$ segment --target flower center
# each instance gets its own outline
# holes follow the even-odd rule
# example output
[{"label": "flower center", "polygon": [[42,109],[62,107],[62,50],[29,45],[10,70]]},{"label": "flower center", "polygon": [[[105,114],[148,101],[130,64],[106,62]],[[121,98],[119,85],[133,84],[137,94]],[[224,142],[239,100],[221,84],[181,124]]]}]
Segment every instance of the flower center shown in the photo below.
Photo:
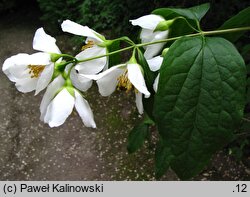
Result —
[{"label": "flower center", "polygon": [[132,84],[128,78],[128,72],[127,69],[124,73],[117,78],[118,83],[117,86],[117,90],[126,90],[126,94],[127,93],[132,89],[133,89],[133,85]]},{"label": "flower center", "polygon": [[46,65],[28,65],[29,73],[31,76],[31,78],[38,78],[39,77],[41,72],[44,70],[45,66]]},{"label": "flower center", "polygon": [[86,45],[85,43],[84,47],[83,45],[81,49],[83,51],[89,48],[92,48],[94,45],[94,41],[92,40],[88,40],[87,43]]}]

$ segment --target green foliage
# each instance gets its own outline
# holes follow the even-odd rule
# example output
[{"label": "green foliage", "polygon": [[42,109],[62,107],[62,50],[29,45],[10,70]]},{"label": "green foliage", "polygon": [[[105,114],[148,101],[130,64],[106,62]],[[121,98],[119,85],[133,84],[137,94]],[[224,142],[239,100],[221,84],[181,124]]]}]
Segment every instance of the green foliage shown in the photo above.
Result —
[{"label": "green foliage", "polygon": [[45,21],[55,28],[61,29],[60,28],[60,24],[63,20],[68,19],[72,20],[76,20],[80,17],[79,6],[81,5],[82,1],[83,0],[69,0],[65,1],[59,0],[52,0],[54,1],[48,0],[37,0],[37,1],[39,4],[39,6],[43,13],[43,15],[41,19]]},{"label": "green foliage", "polygon": [[193,38],[184,38],[176,41],[170,48],[160,70],[160,77],[158,89],[155,100],[154,113],[160,134],[166,143],[171,152],[166,159],[169,160],[169,157],[174,157],[171,161],[170,165],[180,178],[185,179],[190,178],[200,172],[208,162],[212,155],[219,149],[231,141],[233,136],[233,132],[237,127],[243,115],[243,111],[245,103],[246,71],[244,61],[233,45],[227,41],[221,38],[214,38],[197,37]]},{"label": "green foliage", "polygon": [[[170,1],[165,1],[157,0],[153,1],[137,0],[129,0],[125,1],[115,0],[102,0],[98,1],[94,0],[70,0],[66,1],[60,0],[37,0],[40,8],[43,14],[42,18],[46,23],[59,30],[61,21],[66,19],[70,19],[85,25],[87,25],[98,31],[108,30],[112,37],[114,34],[119,35],[129,34],[135,37],[137,36],[130,31],[135,28],[130,25],[129,20],[137,18],[143,15],[149,14],[153,10],[160,7],[169,7],[173,6],[178,7],[189,7],[206,2],[212,2],[211,11],[206,20],[205,19],[206,26],[211,27],[221,24],[223,20],[231,14],[235,13],[243,7],[249,6],[249,1],[246,0],[242,1],[233,1],[229,4],[227,0],[222,0],[216,3],[212,0],[186,1],[182,0]],[[173,31],[187,30],[185,34],[190,33],[190,30],[185,22],[180,20],[181,25],[174,25]],[[204,4],[202,8],[198,7],[191,9],[192,12],[200,13],[200,18],[205,12],[208,4]],[[172,9],[182,14],[180,9]],[[177,35],[179,34],[175,33],[173,34]],[[203,13],[199,11],[203,11]]]},{"label": "green foliage", "polygon": [[38,0],[39,6],[43,13],[42,19],[48,23],[59,28],[60,23],[64,20],[67,19],[73,20],[79,23],[90,26],[92,28],[98,31],[104,30],[108,30],[112,33],[117,33],[129,31],[132,27],[130,25],[129,20],[150,11],[151,10],[149,5],[152,5],[152,2],[138,1],[130,0],[126,1],[114,0],[102,0],[98,1],[94,0],[67,0],[69,1],[57,0],[52,1],[50,0]]},{"label": "green foliage", "polygon": [[[247,8],[241,11],[236,15],[225,22],[219,29],[228,29],[232,28],[239,27],[249,26],[250,24],[250,7]],[[223,35],[223,37],[227,39],[232,42],[234,42],[238,40],[244,33],[245,32],[234,32],[236,33],[232,33]]]},{"label": "green foliage", "polygon": [[82,18],[79,19],[79,22],[83,24],[85,23],[89,25],[91,25],[96,29],[110,29],[108,28],[113,27],[119,23],[117,19],[122,8],[122,4],[119,4],[117,0],[109,1],[111,0],[101,0],[97,1],[91,0],[85,0],[80,6],[80,13],[82,14]]},{"label": "green foliage", "polygon": [[149,134],[149,125],[143,122],[135,126],[129,134],[128,139],[128,143],[127,147],[128,153],[132,153],[136,152],[139,148],[141,148],[144,143],[144,142]]}]

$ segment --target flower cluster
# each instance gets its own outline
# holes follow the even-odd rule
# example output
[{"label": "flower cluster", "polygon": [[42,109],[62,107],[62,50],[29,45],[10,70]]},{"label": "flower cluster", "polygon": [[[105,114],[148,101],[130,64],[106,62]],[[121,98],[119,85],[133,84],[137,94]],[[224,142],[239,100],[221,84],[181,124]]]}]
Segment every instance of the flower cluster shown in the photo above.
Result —
[{"label": "flower cluster", "polygon": [[[36,95],[46,88],[45,93],[41,102],[40,109],[41,114],[40,119],[46,123],[51,127],[56,127],[62,125],[75,108],[82,120],[85,126],[89,127],[96,128],[93,113],[87,101],[84,97],[84,93],[92,86],[93,81],[96,81],[99,91],[102,96],[109,96],[117,89],[129,91],[134,90],[136,99],[136,105],[139,113],[143,114],[143,104],[142,100],[143,96],[147,99],[151,94],[146,85],[143,68],[138,62],[134,53],[127,62],[114,66],[109,66],[109,55],[108,46],[114,41],[110,40],[106,40],[104,36],[86,26],[83,26],[69,20],[65,20],[61,25],[63,31],[86,38],[83,46],[81,52],[74,56],[62,53],[56,44],[56,40],[45,32],[43,28],[37,29],[33,41],[33,49],[39,51],[33,54],[20,53],[5,60],[2,69],[9,79],[15,83],[17,89],[24,93],[34,91]],[[163,17],[151,14],[131,21],[132,25],[142,27],[140,37],[142,43],[154,42],[162,39],[166,39],[168,35],[168,30],[159,28],[165,21]],[[164,43],[144,46],[144,56],[151,71],[158,71],[164,58],[159,54],[163,51]],[[154,90],[157,91],[157,84],[159,77],[158,75],[154,84]]]}]

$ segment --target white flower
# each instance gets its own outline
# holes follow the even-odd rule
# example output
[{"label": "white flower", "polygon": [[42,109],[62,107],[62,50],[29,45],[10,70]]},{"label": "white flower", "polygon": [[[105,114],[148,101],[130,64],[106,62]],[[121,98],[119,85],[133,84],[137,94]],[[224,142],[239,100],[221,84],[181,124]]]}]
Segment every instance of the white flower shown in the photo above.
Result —
[{"label": "white flower", "polygon": [[159,70],[163,61],[163,57],[159,55],[160,56],[156,56],[150,59],[148,59],[146,60],[149,66],[150,70],[154,72]]},{"label": "white flower", "polygon": [[[163,62],[163,60],[167,53],[169,49],[170,48],[166,48],[162,51],[162,55],[156,56],[150,59],[148,59],[146,60],[148,64],[151,71],[156,72],[154,71],[159,71],[159,69],[160,69]],[[157,76],[155,79],[153,86],[154,91],[157,92],[159,80],[160,74],[159,72]]]},{"label": "white flower", "polygon": [[[150,59],[146,60],[149,66],[150,70],[154,72],[159,70],[161,66],[163,61],[163,57],[161,56],[158,56],[154,57]],[[159,73],[155,79],[153,86],[154,91],[157,92],[159,79],[160,74]]]},{"label": "white flower", "polygon": [[[86,45],[84,46],[83,47],[81,52],[77,55],[76,54],[76,59],[81,60],[107,54],[108,52],[107,48],[104,46],[99,46],[105,43],[105,39],[102,35],[98,33],[86,26],[83,26],[69,20],[64,20],[61,26],[63,31],[82,36],[87,37],[86,40]],[[79,74],[92,75],[96,74],[103,70],[103,69],[107,69],[108,65],[108,59],[107,57],[103,57],[101,58],[100,58],[80,63],[75,66],[75,71],[71,71],[73,72],[70,74],[75,76],[75,80],[72,81],[73,85],[82,91],[85,91],[92,86],[92,80],[79,75]]]},{"label": "white flower", "polygon": [[65,81],[63,77],[60,75],[54,79],[48,87],[42,100],[40,107],[41,116],[40,119],[46,123],[48,123],[50,127],[56,127],[62,125],[70,114],[72,113],[74,107],[80,116],[85,126],[89,127],[96,128],[96,125],[94,120],[92,111],[88,103],[81,95],[78,91],[71,87],[64,87]]},{"label": "white flower", "polygon": [[55,53],[59,54],[61,53],[55,43],[56,42],[55,38],[54,38],[49,35],[45,33],[43,28],[39,28],[36,32],[33,41],[33,48],[43,52],[38,52],[30,55],[24,53],[20,53],[9,58],[5,60],[2,69],[3,71],[8,77],[13,83],[14,81],[18,90],[25,93],[30,91],[36,90],[35,94],[37,94],[47,86],[51,80],[54,70],[54,64],[51,60],[50,53]]},{"label": "white flower", "polygon": [[108,96],[113,93],[116,89],[116,88],[121,89],[125,89],[126,91],[130,91],[134,86],[135,90],[136,100],[136,105],[139,113],[142,114],[143,112],[142,95],[143,93],[147,99],[150,95],[150,92],[148,90],[146,86],[140,64],[134,63],[129,63],[127,64],[123,64],[115,66],[114,66],[103,72],[97,75],[85,75],[85,77],[88,77],[97,81],[97,86],[98,84],[99,91],[102,96]]},{"label": "white flower", "polygon": [[[149,15],[143,16],[139,18],[134,20],[130,20],[131,24],[135,26],[140,26],[142,29],[140,36],[142,44],[143,43],[157,41],[162,39],[166,39],[168,36],[169,31],[168,30],[162,31],[155,31],[156,28],[159,23],[164,21],[166,20],[162,17],[158,15],[151,14]],[[145,51],[144,55],[146,59],[150,59],[159,54],[164,45],[164,43],[158,43],[160,44],[156,44],[145,46]]]}]

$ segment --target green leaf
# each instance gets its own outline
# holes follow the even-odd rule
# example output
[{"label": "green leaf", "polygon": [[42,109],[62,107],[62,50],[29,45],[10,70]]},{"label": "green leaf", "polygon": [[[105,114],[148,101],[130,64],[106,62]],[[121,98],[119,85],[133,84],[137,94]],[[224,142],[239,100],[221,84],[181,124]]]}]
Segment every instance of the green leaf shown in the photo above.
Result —
[{"label": "green leaf", "polygon": [[172,160],[173,156],[171,155],[170,146],[167,146],[165,141],[162,139],[160,139],[157,144],[157,145],[155,153],[155,175],[157,179],[158,179],[163,176],[168,169],[169,167],[170,161]]},{"label": "green leaf", "polygon": [[[224,29],[237,28],[241,27],[250,26],[250,7],[247,8],[241,11],[236,15],[231,18],[224,23],[219,29]],[[239,32],[229,33],[221,36],[232,42],[234,42],[238,40],[245,32],[246,31],[241,31],[243,32]]]},{"label": "green leaf", "polygon": [[206,3],[201,5],[189,8],[182,9],[178,8],[161,8],[157,9],[152,12],[154,14],[163,16],[164,18],[168,20],[168,19],[172,19],[178,16],[182,16],[188,19],[190,19],[196,21],[200,21],[205,14],[206,14],[210,7],[210,4],[208,3]]},{"label": "green leaf", "polygon": [[148,135],[149,131],[149,125],[145,124],[143,122],[135,126],[129,134],[128,138],[128,142],[127,149],[129,154],[136,152],[137,150],[143,146],[144,142],[146,139]]},{"label": "green leaf", "polygon": [[[121,62],[120,59],[121,61],[121,57],[120,53],[115,53],[117,54],[110,55],[109,58],[109,67],[111,67],[117,65]],[[108,51],[109,53],[120,49],[120,41],[118,40],[114,41],[113,40],[112,45],[111,43],[108,47]]]},{"label": "green leaf", "polygon": [[170,48],[164,60],[160,70],[160,76],[157,94],[155,97],[154,111],[155,121],[160,134],[164,140],[168,142],[166,146],[170,149],[171,153],[174,157],[170,163],[171,167],[181,179],[188,179],[194,176],[202,170],[208,163],[212,155],[231,140],[233,136],[233,132],[237,127],[243,115],[243,111],[245,103],[246,73],[246,68],[242,58],[234,46],[229,42],[222,38],[205,38],[201,36],[192,38],[185,37],[176,41]]}]

